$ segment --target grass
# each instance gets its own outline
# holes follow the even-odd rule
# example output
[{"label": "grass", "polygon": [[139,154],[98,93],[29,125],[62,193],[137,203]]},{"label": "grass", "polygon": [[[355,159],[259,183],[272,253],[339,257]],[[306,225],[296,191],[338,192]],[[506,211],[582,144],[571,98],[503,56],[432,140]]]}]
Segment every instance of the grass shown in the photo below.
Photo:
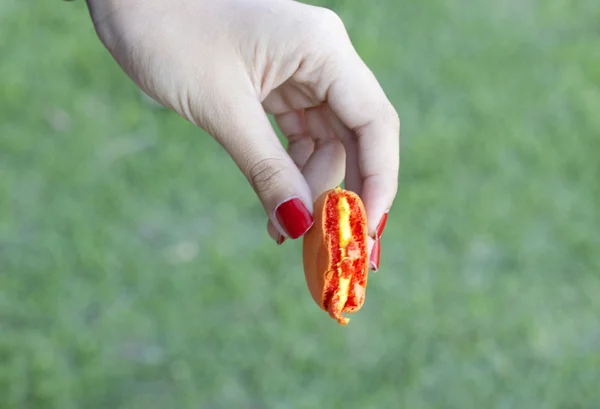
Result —
[{"label": "grass", "polygon": [[595,0],[470,2],[456,0],[419,2],[335,0],[318,3],[334,8],[343,17],[357,49],[378,76],[403,119],[403,145],[400,190],[382,244],[382,269],[371,278],[366,306],[342,329],[315,307],[305,287],[298,241],[277,248],[266,235],[264,212],[242,175],[214,141],[172,113],[149,106],[97,41],[83,3],[1,1],[0,12],[0,408],[343,408],[596,408],[600,401],[600,196],[600,90],[600,5]]}]

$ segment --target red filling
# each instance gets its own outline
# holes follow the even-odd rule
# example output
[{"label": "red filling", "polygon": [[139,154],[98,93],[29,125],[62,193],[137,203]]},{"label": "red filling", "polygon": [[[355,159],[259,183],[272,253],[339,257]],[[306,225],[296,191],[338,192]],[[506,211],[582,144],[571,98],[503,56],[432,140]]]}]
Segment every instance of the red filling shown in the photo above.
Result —
[{"label": "red filling", "polygon": [[325,309],[329,309],[329,305],[333,296],[339,285],[339,280],[337,268],[341,261],[342,255],[342,251],[339,241],[339,223],[340,219],[338,207],[339,198],[343,195],[345,196],[349,204],[351,212],[350,217],[350,225],[354,240],[350,241],[347,248],[346,258],[349,252],[358,252],[358,257],[351,262],[347,259],[342,262],[342,276],[350,279],[348,298],[345,305],[344,311],[348,308],[357,307],[360,301],[361,294],[357,297],[355,289],[356,284],[360,285],[364,290],[365,284],[364,266],[367,264],[367,257],[368,251],[366,247],[366,242],[360,238],[366,236],[366,226],[364,226],[360,217],[359,203],[355,197],[341,193],[339,194],[333,194],[328,197],[325,204],[325,239],[331,252],[331,271],[326,274],[330,279],[325,291],[324,304]]}]

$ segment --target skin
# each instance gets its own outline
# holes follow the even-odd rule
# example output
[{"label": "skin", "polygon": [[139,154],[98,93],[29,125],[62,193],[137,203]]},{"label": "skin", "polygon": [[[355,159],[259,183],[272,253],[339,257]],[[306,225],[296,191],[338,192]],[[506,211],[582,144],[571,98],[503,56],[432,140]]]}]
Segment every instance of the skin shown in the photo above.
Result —
[{"label": "skin", "polygon": [[[287,0],[87,0],[89,10],[100,40],[135,83],[154,99],[206,131],[221,144],[250,182],[269,218],[267,231],[275,241],[284,233],[273,213],[277,205],[292,196],[298,196],[312,213],[312,203],[321,193],[339,185],[345,177],[346,188],[359,194],[366,208],[369,235],[374,237],[376,228],[384,213],[390,209],[396,195],[398,182],[400,121],[397,114],[375,77],[355,51],[340,18],[330,10]],[[277,124],[288,140],[287,150],[279,141],[266,113],[274,114]]]}]

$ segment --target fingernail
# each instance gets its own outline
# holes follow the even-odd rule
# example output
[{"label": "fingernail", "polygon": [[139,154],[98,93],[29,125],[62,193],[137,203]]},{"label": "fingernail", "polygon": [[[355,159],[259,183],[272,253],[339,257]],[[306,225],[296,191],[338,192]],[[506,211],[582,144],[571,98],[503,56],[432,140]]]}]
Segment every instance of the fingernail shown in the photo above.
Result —
[{"label": "fingernail", "polygon": [[277,239],[277,244],[280,245],[285,241],[285,236],[284,236],[280,234],[278,240]]},{"label": "fingernail", "polygon": [[378,271],[379,264],[380,258],[380,240],[376,239],[373,246],[370,258],[370,269],[375,272]]},{"label": "fingernail", "polygon": [[314,223],[314,220],[308,209],[300,199],[296,197],[293,197],[281,203],[275,208],[275,215],[281,226],[285,231],[288,236],[292,239],[297,239],[306,233]]},{"label": "fingernail", "polygon": [[376,239],[379,239],[381,236],[386,225],[388,217],[388,213],[386,212],[383,216],[378,225],[376,229]]}]

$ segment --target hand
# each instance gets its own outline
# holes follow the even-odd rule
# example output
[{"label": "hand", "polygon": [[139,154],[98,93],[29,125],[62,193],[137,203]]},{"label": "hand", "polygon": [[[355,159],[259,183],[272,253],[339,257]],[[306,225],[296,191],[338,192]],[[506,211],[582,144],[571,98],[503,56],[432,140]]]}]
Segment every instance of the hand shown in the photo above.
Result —
[{"label": "hand", "polygon": [[[312,224],[312,202],[324,191],[340,184],[345,178],[346,188],[357,192],[363,200],[367,211],[369,235],[377,239],[380,222],[384,224],[396,193],[399,162],[399,120],[397,114],[372,73],[356,53],[341,21],[332,11],[288,0],[181,0],[174,2],[159,0],[88,0],[92,17],[101,40],[124,70],[147,94],[212,135],[227,151],[252,185],[269,217],[268,231],[275,241],[282,241],[282,236],[296,238],[302,236]],[[277,124],[289,142],[287,150],[281,145],[267,117],[267,113],[274,114]]]}]

